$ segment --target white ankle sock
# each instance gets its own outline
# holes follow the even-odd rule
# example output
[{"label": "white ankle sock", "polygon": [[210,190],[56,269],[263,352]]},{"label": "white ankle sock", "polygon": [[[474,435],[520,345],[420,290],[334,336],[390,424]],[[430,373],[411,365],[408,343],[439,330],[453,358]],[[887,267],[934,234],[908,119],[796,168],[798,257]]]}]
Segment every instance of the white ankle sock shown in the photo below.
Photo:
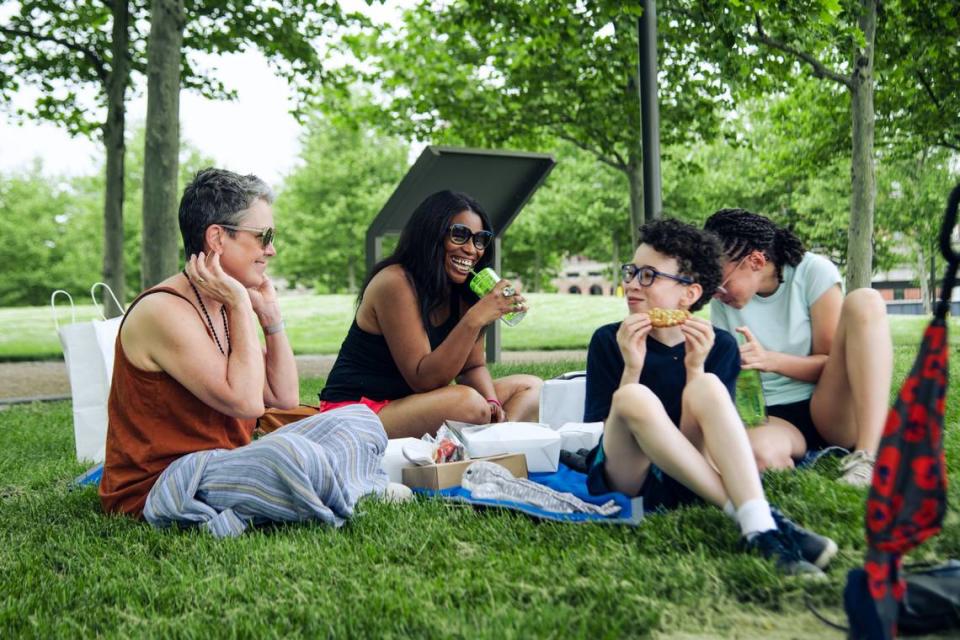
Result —
[{"label": "white ankle sock", "polygon": [[730,500],[727,500],[725,504],[722,509],[725,514],[733,520],[737,520],[737,512],[736,508]]},{"label": "white ankle sock", "polygon": [[742,534],[748,540],[757,534],[770,530],[774,530],[777,528],[772,516],[769,503],[763,499],[754,499],[744,503],[736,510],[736,518],[741,528]]}]

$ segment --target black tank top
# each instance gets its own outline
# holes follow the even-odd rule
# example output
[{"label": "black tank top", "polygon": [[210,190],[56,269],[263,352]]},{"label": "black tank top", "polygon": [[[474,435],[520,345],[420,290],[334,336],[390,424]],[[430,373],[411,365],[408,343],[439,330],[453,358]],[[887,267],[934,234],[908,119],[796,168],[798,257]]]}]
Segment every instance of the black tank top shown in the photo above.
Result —
[{"label": "black tank top", "polygon": [[[359,327],[355,317],[324,387],[319,395],[320,401],[337,402],[356,400],[365,397],[374,400],[395,400],[415,393],[404,379],[392,356],[384,336],[369,333]],[[435,351],[460,320],[460,303],[458,293],[451,295],[449,318],[438,327],[428,326],[427,333],[431,349]]]}]

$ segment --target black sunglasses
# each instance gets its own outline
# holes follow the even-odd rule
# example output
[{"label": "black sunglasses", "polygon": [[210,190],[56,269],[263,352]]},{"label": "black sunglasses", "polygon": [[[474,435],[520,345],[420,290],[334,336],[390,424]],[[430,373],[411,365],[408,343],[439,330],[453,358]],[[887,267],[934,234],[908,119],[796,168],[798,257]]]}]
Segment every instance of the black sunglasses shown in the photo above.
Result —
[{"label": "black sunglasses", "polygon": [[621,265],[621,277],[624,284],[631,282],[634,277],[638,277],[638,281],[641,286],[651,286],[657,277],[662,277],[674,280],[686,285],[693,284],[693,280],[687,277],[660,272],[652,267],[648,266],[639,267],[631,263]]},{"label": "black sunglasses", "polygon": [[492,232],[485,230],[474,232],[466,225],[462,224],[454,224],[449,227],[448,231],[450,239],[455,245],[463,245],[472,239],[474,246],[479,250],[484,250],[490,244],[494,237]]},{"label": "black sunglasses", "polygon": [[275,229],[272,227],[253,227],[237,225],[233,225],[218,223],[221,227],[235,231],[247,231],[253,233],[255,237],[259,238],[263,248],[267,247],[275,240]]}]

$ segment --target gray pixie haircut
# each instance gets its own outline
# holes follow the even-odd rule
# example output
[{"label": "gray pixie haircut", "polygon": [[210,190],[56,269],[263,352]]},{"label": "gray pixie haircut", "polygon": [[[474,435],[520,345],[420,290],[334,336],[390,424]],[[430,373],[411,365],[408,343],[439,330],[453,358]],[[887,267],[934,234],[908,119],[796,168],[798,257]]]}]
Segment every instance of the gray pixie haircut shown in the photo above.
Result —
[{"label": "gray pixie haircut", "polygon": [[[207,168],[198,172],[184,190],[179,207],[179,222],[186,258],[203,250],[205,229],[214,224],[240,225],[246,211],[256,200],[261,199],[272,205],[274,199],[273,190],[262,180],[253,174],[244,176],[227,170],[212,168]],[[232,235],[234,231],[226,230]]]}]

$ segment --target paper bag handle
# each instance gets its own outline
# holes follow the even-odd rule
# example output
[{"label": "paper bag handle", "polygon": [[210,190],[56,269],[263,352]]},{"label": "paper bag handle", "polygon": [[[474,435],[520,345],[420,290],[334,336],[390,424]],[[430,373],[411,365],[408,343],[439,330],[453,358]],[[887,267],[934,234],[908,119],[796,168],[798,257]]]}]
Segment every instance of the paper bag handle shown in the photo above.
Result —
[{"label": "paper bag handle", "polygon": [[98,287],[104,288],[116,305],[116,307],[120,309],[122,314],[124,314],[125,310],[124,306],[120,304],[109,285],[103,282],[96,282],[91,287],[90,294],[94,304],[97,307],[102,319],[107,321],[107,319],[104,313],[104,307],[102,303],[97,300],[95,292]]},{"label": "paper bag handle", "polygon": [[67,291],[60,289],[54,291],[51,295],[50,304],[51,302],[51,311],[55,326],[56,331],[59,332],[60,327],[56,306],[56,298],[58,294],[63,294],[69,300],[71,312],[71,323],[76,323],[76,317],[75,306],[71,295]]}]

